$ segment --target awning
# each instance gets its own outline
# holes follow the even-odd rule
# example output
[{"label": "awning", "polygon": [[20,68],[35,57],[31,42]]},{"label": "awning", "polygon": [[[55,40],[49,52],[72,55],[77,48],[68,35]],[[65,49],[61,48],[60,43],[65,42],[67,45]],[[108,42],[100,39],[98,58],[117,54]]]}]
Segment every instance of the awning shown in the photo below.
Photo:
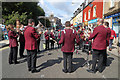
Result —
[{"label": "awning", "polygon": [[97,18],[89,21],[88,20],[88,24],[89,24],[97,22]]}]

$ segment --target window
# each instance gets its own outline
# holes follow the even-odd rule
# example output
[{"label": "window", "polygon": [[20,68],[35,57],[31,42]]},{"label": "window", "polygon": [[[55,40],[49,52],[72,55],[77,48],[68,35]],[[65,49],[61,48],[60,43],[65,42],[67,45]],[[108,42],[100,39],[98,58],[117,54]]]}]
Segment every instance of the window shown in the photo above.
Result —
[{"label": "window", "polygon": [[85,14],[84,21],[86,21],[86,11]]},{"label": "window", "polygon": [[88,12],[88,19],[90,19],[90,9]]},{"label": "window", "polygon": [[114,0],[111,0],[110,5],[110,7],[114,7]]},{"label": "window", "polygon": [[96,6],[94,6],[93,9],[93,17],[96,17]]}]

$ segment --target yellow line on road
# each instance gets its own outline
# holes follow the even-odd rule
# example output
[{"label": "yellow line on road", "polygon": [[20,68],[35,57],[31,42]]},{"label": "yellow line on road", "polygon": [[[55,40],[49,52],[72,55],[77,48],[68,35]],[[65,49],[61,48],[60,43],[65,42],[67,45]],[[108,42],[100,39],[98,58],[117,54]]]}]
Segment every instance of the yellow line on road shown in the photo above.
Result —
[{"label": "yellow line on road", "polygon": [[1,47],[0,51],[10,48],[8,47],[10,46],[2,48]]}]

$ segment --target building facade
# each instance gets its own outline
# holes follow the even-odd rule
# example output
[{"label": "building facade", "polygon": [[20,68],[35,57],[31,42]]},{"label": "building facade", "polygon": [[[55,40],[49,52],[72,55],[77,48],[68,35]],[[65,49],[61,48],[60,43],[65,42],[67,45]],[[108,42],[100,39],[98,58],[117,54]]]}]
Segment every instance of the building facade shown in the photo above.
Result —
[{"label": "building facade", "polygon": [[91,28],[95,27],[95,26],[97,22],[98,17],[99,18],[103,18],[103,0],[98,0],[100,1],[97,0],[95,0],[88,3],[88,4],[83,11],[83,20],[84,26],[87,26]]},{"label": "building facade", "polygon": [[115,31],[118,36],[118,33],[120,29],[120,1],[119,0],[115,2],[114,0],[108,0],[110,1],[105,0],[104,7],[104,15],[105,21],[109,22],[109,27]]}]

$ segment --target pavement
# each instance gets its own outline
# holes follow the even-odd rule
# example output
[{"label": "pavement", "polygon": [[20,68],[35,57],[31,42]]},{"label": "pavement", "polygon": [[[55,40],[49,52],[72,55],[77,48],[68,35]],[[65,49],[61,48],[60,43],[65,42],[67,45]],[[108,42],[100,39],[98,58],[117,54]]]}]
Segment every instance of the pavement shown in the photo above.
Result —
[{"label": "pavement", "polygon": [[[74,53],[73,58],[73,68],[74,72],[72,73],[64,73],[62,72],[63,66],[63,57],[62,53],[60,49],[56,49],[47,51],[44,51],[43,48],[42,43],[43,45],[44,41],[42,41],[40,47],[41,48],[41,52],[37,54],[37,69],[41,71],[37,73],[32,73],[28,71],[27,66],[26,58],[20,59],[18,53],[18,61],[21,63],[19,64],[13,65],[15,64],[9,65],[8,62],[8,58],[10,49],[9,47],[5,47],[1,49],[2,53],[0,53],[1,56],[0,59],[2,59],[0,65],[3,68],[0,68],[1,75],[0,77],[5,78],[36,78],[87,78],[89,80],[92,78],[101,78],[107,80],[109,79],[107,78],[118,78],[118,63],[120,63],[118,60],[118,57],[115,56],[111,54],[108,55],[107,65],[108,63],[108,65],[102,73],[96,72],[98,73],[94,74],[87,72],[88,67],[86,66],[81,66],[86,62],[87,54],[81,51],[82,50],[77,51],[80,53],[78,54]],[[89,60],[92,60],[92,55],[90,55],[89,58]],[[26,49],[24,53],[26,56]]]},{"label": "pavement", "polygon": [[0,43],[0,48],[2,48],[9,45],[9,40],[1,40]]}]

